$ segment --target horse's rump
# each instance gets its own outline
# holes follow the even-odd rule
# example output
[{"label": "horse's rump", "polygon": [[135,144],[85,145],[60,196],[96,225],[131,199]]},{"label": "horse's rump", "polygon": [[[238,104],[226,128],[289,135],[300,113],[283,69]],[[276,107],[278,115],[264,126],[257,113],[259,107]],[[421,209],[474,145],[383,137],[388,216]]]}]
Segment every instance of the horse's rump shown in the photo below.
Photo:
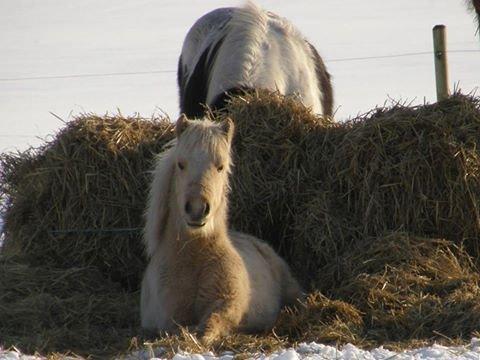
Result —
[{"label": "horse's rump", "polygon": [[192,27],[186,37],[178,65],[178,81],[180,96],[180,111],[190,117],[202,117],[206,112],[205,105],[215,109],[223,108],[228,95],[234,95],[246,89],[265,89],[279,92],[284,95],[297,95],[305,105],[311,107],[314,112],[332,116],[333,94],[329,75],[321,58],[316,50],[290,22],[272,13],[263,10],[251,3],[242,8],[224,8],[215,10],[203,16]]}]

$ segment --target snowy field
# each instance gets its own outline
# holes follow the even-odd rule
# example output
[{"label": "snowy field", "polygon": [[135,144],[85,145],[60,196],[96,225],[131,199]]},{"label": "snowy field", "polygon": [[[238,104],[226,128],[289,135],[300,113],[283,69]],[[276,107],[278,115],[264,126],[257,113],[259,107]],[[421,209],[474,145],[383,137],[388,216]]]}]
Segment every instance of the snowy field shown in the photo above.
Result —
[{"label": "snowy field", "polygon": [[[174,119],[178,114],[176,79],[176,65],[184,36],[195,20],[206,12],[217,7],[237,5],[240,1],[144,0],[131,1],[97,0],[1,0],[0,6],[0,152],[21,150],[41,144],[44,138],[59,130],[65,122],[81,112],[139,114],[146,117],[164,113]],[[480,42],[475,37],[473,17],[466,11],[462,0],[418,0],[396,1],[374,0],[363,1],[305,0],[289,1],[257,0],[260,5],[290,19],[318,49],[333,77],[338,120],[343,120],[382,104],[389,99],[410,101],[414,104],[435,101],[435,92],[431,28],[437,24],[447,25],[451,87],[455,83],[466,93],[474,90],[480,85]],[[301,345],[295,350],[285,350],[266,357],[259,354],[257,358],[282,359],[480,359],[480,342],[474,339],[469,346],[457,348],[431,347],[397,354],[381,348],[366,352],[349,345],[341,349],[315,344]],[[38,359],[0,348],[0,359]],[[211,359],[207,356],[179,355],[177,359]],[[139,358],[150,358],[145,354],[137,354]],[[221,359],[230,359],[232,355],[224,355]]]},{"label": "snowy field", "polygon": [[[328,359],[347,360],[439,360],[455,359],[460,360],[476,360],[480,359],[480,339],[473,339],[471,343],[467,346],[455,347],[447,347],[436,345],[431,347],[409,350],[402,352],[396,352],[390,351],[381,347],[370,351],[364,351],[350,344],[348,344],[339,349],[333,347],[315,343],[302,343],[295,349],[287,349],[279,351],[269,355],[257,354],[251,357],[258,360],[295,360],[299,359],[322,360]],[[217,357],[211,353],[205,354],[176,354],[173,359],[176,360],[233,360],[234,357],[232,353],[227,352]],[[16,351],[6,351],[2,353],[0,347],[0,360],[40,360],[45,358],[40,357],[23,355]],[[121,360],[150,360],[162,358],[160,354],[150,354],[147,352],[137,352]]]},{"label": "snowy field", "polygon": [[[40,144],[41,139],[56,132],[63,124],[53,113],[65,121],[82,112],[109,113],[120,111],[125,115],[137,112],[146,117],[164,112],[174,119],[178,113],[176,79],[176,65],[184,37],[195,20],[208,11],[217,7],[241,4],[240,0],[211,0],[207,1],[175,0],[100,1],[90,0],[67,1],[61,0],[2,0],[0,6],[0,152]],[[466,93],[480,85],[480,42],[476,39],[473,16],[466,11],[463,0],[418,0],[396,1],[374,0],[363,1],[307,0],[290,1],[257,0],[260,5],[290,19],[317,48],[324,59],[332,75],[336,98],[337,118],[341,120],[383,104],[388,98],[412,101],[416,104],[435,100],[435,92],[431,28],[438,23],[447,25],[451,84],[457,83]]]}]

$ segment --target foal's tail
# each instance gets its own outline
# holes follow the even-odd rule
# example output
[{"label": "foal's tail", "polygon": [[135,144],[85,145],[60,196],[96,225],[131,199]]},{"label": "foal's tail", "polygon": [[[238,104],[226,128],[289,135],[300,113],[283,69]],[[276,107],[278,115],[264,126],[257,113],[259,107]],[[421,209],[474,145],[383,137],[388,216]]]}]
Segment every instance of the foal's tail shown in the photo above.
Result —
[{"label": "foal's tail", "polygon": [[283,264],[282,269],[283,274],[282,275],[283,280],[282,293],[282,306],[291,306],[296,304],[298,299],[302,299],[306,296],[302,288],[298,282],[294,277],[288,265],[282,260]]}]

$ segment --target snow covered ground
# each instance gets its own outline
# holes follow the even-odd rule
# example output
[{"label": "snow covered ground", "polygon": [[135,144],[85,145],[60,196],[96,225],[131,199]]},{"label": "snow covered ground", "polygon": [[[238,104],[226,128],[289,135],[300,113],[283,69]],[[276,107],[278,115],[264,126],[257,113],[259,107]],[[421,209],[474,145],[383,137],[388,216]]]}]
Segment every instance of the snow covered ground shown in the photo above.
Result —
[{"label": "snow covered ground", "polygon": [[[0,0],[0,152],[39,144],[42,138],[57,131],[63,124],[53,113],[66,120],[81,112],[103,113],[120,111],[124,114],[138,113],[147,117],[162,110],[175,119],[178,113],[176,79],[176,64],[185,34],[196,19],[208,11],[217,7],[241,4],[241,0],[215,0],[203,1],[181,0],[139,0],[135,1],[103,0],[66,1],[62,0]],[[366,111],[390,98],[411,100],[416,103],[435,100],[435,92],[431,32],[433,25],[441,23],[447,25],[449,56],[451,83],[458,83],[467,92],[480,85],[480,42],[476,39],[473,17],[466,11],[463,0],[409,0],[405,1],[309,0],[256,0],[260,5],[290,19],[319,50],[333,77],[339,120]]]},{"label": "snow covered ground", "polygon": [[[399,352],[390,351],[381,347],[370,351],[364,351],[350,344],[348,344],[339,349],[333,347],[315,343],[302,343],[295,349],[285,349],[269,355],[257,354],[251,357],[258,360],[295,360],[300,359],[323,360],[331,359],[344,360],[385,360],[389,359],[400,360],[445,360],[449,359],[468,360],[476,360],[480,359],[480,339],[473,339],[471,343],[467,346],[453,347],[446,347],[438,345]],[[216,357],[212,353],[202,354],[178,354],[174,356],[173,360],[233,360],[233,353],[228,352]],[[0,360],[39,360],[44,358],[40,357],[23,355],[16,351],[2,351],[0,347]],[[162,359],[161,355],[150,354],[144,351],[134,353],[125,359],[129,360],[139,359],[144,360]]]},{"label": "snow covered ground", "polygon": [[[101,0],[66,1],[62,0],[2,0],[0,4],[0,152],[25,149],[30,145],[39,145],[47,135],[54,134],[64,124],[59,118],[66,120],[81,112],[103,113],[120,111],[124,114],[139,113],[146,117],[163,111],[174,119],[178,113],[176,78],[176,63],[185,34],[196,19],[215,7],[238,5],[241,1],[231,0],[194,1],[190,0]],[[342,120],[368,110],[389,98],[409,100],[416,104],[435,101],[435,91],[431,34],[432,27],[437,24],[447,24],[451,84],[457,83],[467,93],[480,85],[480,43],[475,36],[473,17],[466,11],[462,0],[416,0],[396,1],[374,0],[359,1],[311,0],[256,0],[260,5],[290,19],[317,48],[325,60],[333,79],[338,110],[337,119]],[[268,357],[257,355],[261,359],[388,359],[480,359],[480,342],[475,338],[468,347],[450,348],[435,346],[396,354],[381,348],[366,352],[349,345],[339,349],[318,344],[301,344],[298,349],[283,350]],[[39,359],[0,349],[0,359]],[[210,356],[177,354],[176,359],[210,359]],[[149,358],[144,352],[138,358]],[[221,359],[231,359],[230,354]]]}]

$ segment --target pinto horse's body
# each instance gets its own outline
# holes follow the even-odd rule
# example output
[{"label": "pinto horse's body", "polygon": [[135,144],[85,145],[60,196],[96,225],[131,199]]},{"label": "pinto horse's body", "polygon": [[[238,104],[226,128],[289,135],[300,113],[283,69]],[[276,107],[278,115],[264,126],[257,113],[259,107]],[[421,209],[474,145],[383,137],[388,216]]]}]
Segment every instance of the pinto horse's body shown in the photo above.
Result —
[{"label": "pinto horse's body", "polygon": [[231,165],[230,150],[233,133],[233,123],[229,120],[221,124],[215,124],[208,120],[190,121],[182,117],[176,122],[177,142],[159,158],[154,174],[146,216],[144,240],[149,261],[142,283],[141,296],[141,323],[144,328],[163,331],[172,331],[178,326],[193,326],[202,336],[204,343],[210,344],[229,332],[237,330],[248,332],[261,331],[272,327],[282,306],[293,303],[301,294],[300,287],[292,275],[287,264],[264,242],[252,236],[228,230],[227,215],[228,179]]},{"label": "pinto horse's body", "polygon": [[297,95],[302,102],[316,113],[331,116],[333,112],[333,97],[330,77],[322,60],[316,50],[300,33],[292,24],[272,13],[265,11],[250,3],[242,8],[220,8],[205,15],[196,22],[188,33],[184,43],[178,65],[178,81],[180,96],[180,111],[190,117],[202,117],[205,112],[204,104],[216,109],[224,107],[227,96],[246,90],[263,89],[280,92],[285,95]]}]

